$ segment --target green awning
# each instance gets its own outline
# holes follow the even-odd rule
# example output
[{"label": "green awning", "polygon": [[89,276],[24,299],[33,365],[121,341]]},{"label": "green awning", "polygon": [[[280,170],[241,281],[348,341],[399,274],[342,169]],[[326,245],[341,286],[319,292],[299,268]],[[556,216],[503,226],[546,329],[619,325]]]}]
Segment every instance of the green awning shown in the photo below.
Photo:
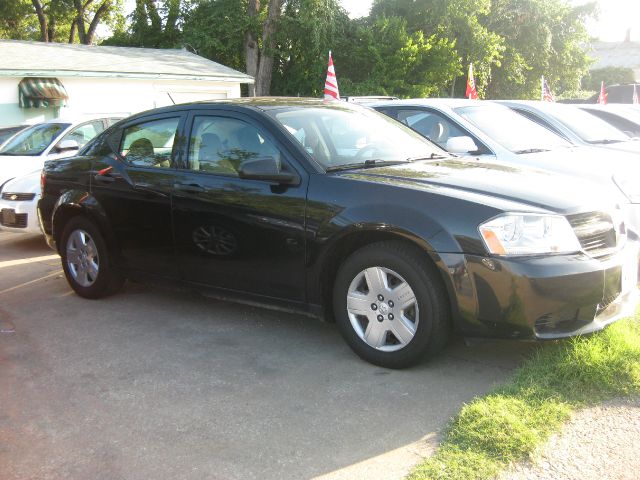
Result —
[{"label": "green awning", "polygon": [[21,108],[38,108],[57,107],[64,106],[65,102],[69,97],[62,83],[57,78],[23,78],[19,84],[19,104]]}]

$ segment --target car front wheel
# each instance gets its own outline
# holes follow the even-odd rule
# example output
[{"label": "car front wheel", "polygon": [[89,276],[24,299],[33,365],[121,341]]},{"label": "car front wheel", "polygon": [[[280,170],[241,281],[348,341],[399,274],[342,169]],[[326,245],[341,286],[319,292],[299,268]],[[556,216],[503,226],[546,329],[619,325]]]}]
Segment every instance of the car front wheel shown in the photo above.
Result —
[{"label": "car front wheel", "polygon": [[117,270],[110,262],[109,252],[102,236],[95,224],[85,217],[79,216],[71,219],[65,227],[61,237],[61,252],[63,269],[68,282],[75,292],[82,297],[93,299],[100,298],[116,292],[122,285],[124,280]]},{"label": "car front wheel", "polygon": [[416,364],[426,355],[434,354],[445,345],[449,328],[449,310],[446,292],[435,268],[425,257],[424,252],[401,242],[381,242],[364,247],[352,254],[339,269],[334,287],[333,304],[337,323],[345,340],[360,357],[374,364],[389,368],[403,368]]}]

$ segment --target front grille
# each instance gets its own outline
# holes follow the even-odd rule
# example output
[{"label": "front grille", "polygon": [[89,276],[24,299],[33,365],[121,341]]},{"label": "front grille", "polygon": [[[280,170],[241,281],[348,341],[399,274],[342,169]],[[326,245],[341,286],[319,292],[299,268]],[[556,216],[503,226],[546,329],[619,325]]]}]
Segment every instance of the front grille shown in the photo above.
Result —
[{"label": "front grille", "polygon": [[[24,213],[20,214],[15,214],[14,211],[7,209],[2,209],[0,212],[0,223],[2,226],[16,228],[26,228],[28,220],[28,214]],[[8,212],[14,213],[14,215],[12,215]],[[14,217],[11,219],[8,217]]]},{"label": "front grille", "polygon": [[601,257],[610,254],[617,248],[618,238],[613,221],[608,214],[600,212],[590,212],[571,215],[567,217],[584,251],[594,257]]},{"label": "front grille", "polygon": [[35,193],[20,193],[6,192],[2,192],[2,200],[17,201],[29,201],[35,199]]}]

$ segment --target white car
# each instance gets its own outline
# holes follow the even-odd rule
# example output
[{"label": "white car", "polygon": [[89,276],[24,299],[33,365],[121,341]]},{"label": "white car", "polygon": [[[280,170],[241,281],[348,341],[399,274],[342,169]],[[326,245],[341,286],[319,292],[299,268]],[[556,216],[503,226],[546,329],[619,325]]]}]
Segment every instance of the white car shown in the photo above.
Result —
[{"label": "white car", "polygon": [[0,196],[0,230],[21,233],[25,233],[42,234],[37,217],[37,204],[40,198],[40,178],[41,170],[37,170],[31,173],[8,181],[4,186]]},{"label": "white car", "polygon": [[69,157],[77,153],[79,149],[87,143],[94,137],[119,119],[115,118],[99,118],[78,122],[67,121],[58,119],[36,124],[21,131],[4,143],[0,149],[0,191],[4,190],[3,186],[8,180],[34,171],[43,168],[45,160],[50,160]]}]

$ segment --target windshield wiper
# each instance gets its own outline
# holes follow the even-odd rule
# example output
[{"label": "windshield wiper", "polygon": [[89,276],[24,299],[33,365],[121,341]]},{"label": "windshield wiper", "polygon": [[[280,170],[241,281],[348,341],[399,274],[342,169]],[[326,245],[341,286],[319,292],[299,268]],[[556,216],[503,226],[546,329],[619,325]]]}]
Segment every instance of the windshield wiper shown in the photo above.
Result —
[{"label": "windshield wiper", "polygon": [[410,162],[407,160],[386,160],[370,159],[363,162],[345,164],[328,167],[325,171],[332,171],[349,170],[360,169],[373,168],[381,166],[396,165]]},{"label": "windshield wiper", "polygon": [[537,148],[530,148],[528,149],[524,149],[515,151],[512,153],[520,154],[537,153],[550,151],[549,149]]},{"label": "windshield wiper", "polygon": [[587,143],[594,144],[608,144],[619,143],[623,140],[611,139],[601,139],[603,140],[598,140],[590,141]]},{"label": "windshield wiper", "polygon": [[409,163],[410,162],[429,160],[435,160],[448,159],[455,158],[455,156],[450,154],[442,154],[434,152],[427,157],[420,156],[414,157],[410,157],[406,159]]}]

